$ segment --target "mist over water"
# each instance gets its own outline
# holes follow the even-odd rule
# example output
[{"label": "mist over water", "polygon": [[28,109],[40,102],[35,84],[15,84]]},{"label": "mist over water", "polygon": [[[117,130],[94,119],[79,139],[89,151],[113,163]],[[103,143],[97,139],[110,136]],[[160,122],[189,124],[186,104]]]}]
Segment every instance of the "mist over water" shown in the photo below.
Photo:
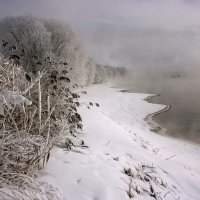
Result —
[{"label": "mist over water", "polygon": [[152,103],[156,103],[160,104],[171,105],[171,109],[166,112],[160,114],[153,117],[154,122],[155,121],[163,127],[167,129],[166,132],[167,135],[180,139],[188,140],[189,141],[200,144],[200,94],[199,85],[193,81],[186,78],[178,78],[173,76],[167,79],[167,78],[162,81],[155,81],[154,85],[150,84],[142,84],[138,83],[137,85],[133,84],[124,84],[125,87],[129,88],[131,92],[160,94],[160,96],[154,97],[149,101]]}]

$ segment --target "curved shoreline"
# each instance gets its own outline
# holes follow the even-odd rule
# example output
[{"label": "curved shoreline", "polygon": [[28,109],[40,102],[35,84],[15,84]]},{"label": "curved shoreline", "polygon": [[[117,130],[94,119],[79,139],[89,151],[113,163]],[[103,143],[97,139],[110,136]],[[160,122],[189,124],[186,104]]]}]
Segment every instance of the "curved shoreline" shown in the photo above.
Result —
[{"label": "curved shoreline", "polygon": [[[171,107],[170,105],[162,105],[165,106],[164,108],[160,110],[153,113],[147,115],[144,119],[144,121],[146,121],[149,125],[150,126],[150,130],[155,133],[158,133],[164,135],[162,134],[166,134],[166,128],[163,127],[159,124],[153,120],[153,117],[160,114],[168,111]],[[160,96],[160,94],[154,94],[150,95],[143,100],[146,101],[149,103],[153,104],[155,104],[150,102],[150,101],[153,97]],[[127,89],[124,89],[120,90],[120,92],[129,92],[129,90]]]},{"label": "curved shoreline", "polygon": [[[165,135],[163,136],[168,137],[176,140],[179,141],[195,146],[199,147],[199,144],[182,138],[178,138],[170,136],[166,133],[167,129],[163,127],[159,124],[153,120],[154,115],[155,116],[163,113],[166,112],[171,109],[171,105],[162,105],[165,106],[164,108],[159,111],[152,113],[146,116],[144,119],[149,125],[150,127],[150,131],[154,132],[152,133],[157,133],[161,135]],[[156,95],[151,95],[144,99],[144,101],[147,101],[148,103],[155,104],[148,101],[150,100],[150,99],[156,96],[160,96],[160,94],[154,94]],[[158,104],[161,105],[163,104]]]},{"label": "curved shoreline", "polygon": [[[156,104],[165,106],[164,108],[158,111],[148,114],[144,119],[144,120],[149,126],[151,132],[154,133],[165,136],[176,140],[179,141],[192,145],[199,147],[199,144],[182,138],[178,138],[174,137],[171,136],[166,133],[167,129],[168,128],[165,128],[153,120],[154,115],[155,116],[163,113],[166,112],[171,109],[171,105],[166,105],[155,103],[150,102],[150,101],[153,97],[160,96],[160,94],[150,94],[145,98],[143,100],[151,104]],[[131,91],[128,89],[123,89],[118,92],[125,92],[129,93]],[[143,94],[145,94],[144,92]]]},{"label": "curved shoreline", "polygon": [[[165,106],[164,108],[160,110],[153,113],[147,115],[144,119],[144,121],[146,121],[150,126],[151,127],[150,130],[155,133],[166,134],[165,131],[166,133],[166,128],[163,127],[159,124],[153,120],[153,117],[160,114],[168,111],[169,109],[170,111],[171,106],[169,105],[162,105]],[[154,104],[150,102],[150,99],[154,98],[152,97],[160,96],[160,94],[154,94],[156,95],[151,95],[144,99],[144,101],[147,101],[149,103]]]}]

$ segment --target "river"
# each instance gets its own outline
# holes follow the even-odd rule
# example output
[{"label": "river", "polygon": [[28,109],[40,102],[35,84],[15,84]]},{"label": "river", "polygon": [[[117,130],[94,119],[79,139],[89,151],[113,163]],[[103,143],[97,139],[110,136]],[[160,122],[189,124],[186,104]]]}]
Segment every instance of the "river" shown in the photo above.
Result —
[{"label": "river", "polygon": [[150,100],[151,103],[170,105],[171,107],[169,110],[153,117],[153,120],[159,124],[166,129],[166,134],[173,137],[189,141],[200,144],[200,90],[194,82],[189,80],[176,80],[172,79],[169,81],[162,81],[156,82],[149,84],[139,84],[132,86],[129,91],[138,93],[161,94],[158,96],[152,97]]}]

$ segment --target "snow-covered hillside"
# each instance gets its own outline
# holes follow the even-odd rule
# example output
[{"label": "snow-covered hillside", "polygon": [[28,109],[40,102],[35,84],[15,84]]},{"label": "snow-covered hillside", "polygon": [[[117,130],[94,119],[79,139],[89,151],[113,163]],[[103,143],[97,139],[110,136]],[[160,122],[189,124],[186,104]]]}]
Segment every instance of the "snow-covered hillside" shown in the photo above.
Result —
[{"label": "snow-covered hillside", "polygon": [[[65,199],[74,200],[124,200],[128,199],[145,200],[155,199],[160,200],[200,200],[200,147],[194,145],[156,134],[151,132],[148,124],[144,119],[148,114],[162,110],[164,106],[149,103],[143,100],[149,95],[145,94],[139,94],[119,92],[120,89],[111,88],[107,85],[94,85],[86,88],[88,95],[82,95],[80,111],[83,117],[84,128],[82,133],[78,136],[75,142],[77,145],[70,151],[66,151],[58,148],[54,150],[47,166],[41,173],[41,179],[49,181],[59,187],[62,191]],[[91,106],[89,110],[85,102],[99,102],[100,107]]]}]

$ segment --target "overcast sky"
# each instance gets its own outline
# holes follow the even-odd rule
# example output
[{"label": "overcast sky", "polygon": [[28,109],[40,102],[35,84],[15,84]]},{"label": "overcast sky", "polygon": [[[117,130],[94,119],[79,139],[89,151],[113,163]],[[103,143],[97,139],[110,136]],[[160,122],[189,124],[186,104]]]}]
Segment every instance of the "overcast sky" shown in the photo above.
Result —
[{"label": "overcast sky", "polygon": [[115,24],[125,24],[142,23],[143,25],[161,27],[167,29],[177,29],[195,26],[198,26],[200,21],[200,0],[0,0],[0,16],[14,15],[31,14],[49,17],[62,19],[70,22],[74,21],[99,22],[103,22]]},{"label": "overcast sky", "polygon": [[85,46],[88,52],[97,62],[106,64],[127,66],[127,67],[140,70],[147,70],[152,71],[152,69],[161,70],[188,70],[200,67],[200,0],[0,0],[0,17],[30,14],[43,17],[54,18],[64,21],[72,25],[76,33]]}]

